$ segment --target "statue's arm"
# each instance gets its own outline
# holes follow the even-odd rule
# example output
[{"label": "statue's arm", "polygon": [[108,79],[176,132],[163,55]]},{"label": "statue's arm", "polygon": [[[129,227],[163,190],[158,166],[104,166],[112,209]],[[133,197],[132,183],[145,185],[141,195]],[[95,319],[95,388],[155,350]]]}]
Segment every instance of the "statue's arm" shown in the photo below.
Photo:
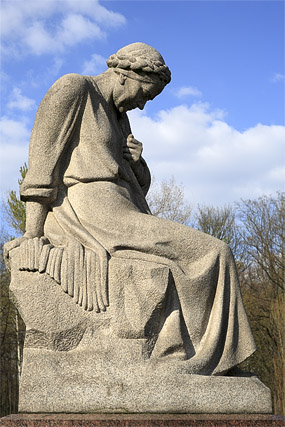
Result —
[{"label": "statue's arm", "polygon": [[80,123],[80,118],[84,109],[88,93],[88,83],[83,76],[75,74],[68,74],[59,79],[49,90],[41,103],[37,112],[30,140],[29,155],[29,169],[20,190],[21,200],[48,204],[52,202],[56,199],[60,175],[60,160],[73,135]]},{"label": "statue's arm", "polygon": [[26,231],[23,237],[30,238],[41,237],[44,233],[44,225],[48,211],[48,206],[38,202],[27,201],[26,204]]},{"label": "statue's arm", "polygon": [[43,236],[44,232],[44,225],[48,210],[47,206],[37,202],[26,202],[26,231],[23,236],[8,242],[4,245],[4,258],[7,263],[8,268],[10,263],[8,262],[9,256],[9,252],[14,249],[20,246],[23,241],[37,237]]},{"label": "statue's arm", "polygon": [[88,83],[84,77],[76,74],[63,75],[49,90],[41,103],[37,112],[30,140],[29,155],[29,168],[20,190],[21,200],[26,202],[26,231],[24,236],[6,243],[4,248],[6,260],[9,256],[9,252],[20,245],[24,240],[43,236],[44,232],[44,225],[50,203],[56,200],[59,180],[59,161],[72,135],[78,124],[78,120],[84,108],[88,92]]}]

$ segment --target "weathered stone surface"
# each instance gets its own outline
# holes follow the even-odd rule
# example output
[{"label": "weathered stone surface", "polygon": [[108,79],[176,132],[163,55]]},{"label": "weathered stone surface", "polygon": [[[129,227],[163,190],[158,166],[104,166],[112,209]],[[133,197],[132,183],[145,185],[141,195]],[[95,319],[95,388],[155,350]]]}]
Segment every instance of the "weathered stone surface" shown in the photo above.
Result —
[{"label": "weathered stone surface", "polygon": [[[111,259],[109,273],[109,288],[110,300],[114,302],[106,312],[99,313],[89,312],[76,305],[68,294],[63,293],[59,285],[47,275],[41,275],[36,272],[19,271],[16,264],[18,259],[17,253],[19,249],[15,249],[11,255],[12,279],[10,290],[13,300],[17,303],[27,327],[21,383],[19,409],[24,412],[96,412],[101,410],[113,412],[187,412],[238,413],[249,412],[271,413],[270,391],[255,377],[243,378],[190,375],[191,369],[178,353],[169,357],[149,359],[153,343],[145,337],[150,317],[152,320],[152,339],[157,338],[154,333],[163,321],[165,314],[165,295],[169,272],[168,267],[153,263],[142,264],[133,260]],[[140,288],[146,281],[148,286]],[[149,286],[153,279],[153,287]]]},{"label": "weathered stone surface", "polygon": [[[72,412],[101,412],[103,407],[105,412],[144,412],[213,413],[271,413],[271,401],[270,390],[263,385],[256,377],[246,377],[240,378],[232,377],[191,375],[183,372],[183,365],[160,362],[153,364],[149,362],[139,363],[143,342],[139,346],[138,340],[123,340],[114,343],[106,342],[102,338],[97,340],[97,347],[76,349],[67,353],[44,350],[26,349],[22,380],[21,385],[22,390],[19,409],[22,412],[69,412],[72,407]],[[126,357],[115,358],[115,350],[120,355],[126,354]]]},{"label": "weathered stone surface", "polygon": [[142,144],[134,138],[126,112],[136,107],[143,108],[146,102],[159,94],[170,80],[170,72],[161,55],[153,48],[141,42],[124,47],[109,58],[107,71],[98,76],[66,75],[59,79],[46,94],[38,110],[30,141],[29,169],[21,187],[21,198],[27,203],[27,230],[24,236],[6,245],[11,267],[11,295],[27,326],[20,394],[20,410],[25,411],[115,411],[119,410],[159,412],[267,412],[271,409],[270,392],[254,378],[222,378],[205,376],[223,375],[252,354],[255,346],[242,301],[235,264],[228,245],[210,236],[188,227],[152,216],[145,199],[150,183],[150,173],[142,155]]}]

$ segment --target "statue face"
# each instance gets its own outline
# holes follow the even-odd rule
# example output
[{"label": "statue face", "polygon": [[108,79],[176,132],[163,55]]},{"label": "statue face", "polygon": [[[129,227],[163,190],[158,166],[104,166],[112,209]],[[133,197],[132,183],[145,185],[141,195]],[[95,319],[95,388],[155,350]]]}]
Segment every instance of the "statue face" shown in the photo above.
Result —
[{"label": "statue face", "polygon": [[118,76],[118,80],[113,92],[113,98],[116,108],[121,112],[125,112],[137,108],[143,109],[147,101],[153,99],[161,92],[163,88],[159,85],[155,83],[148,83],[133,79],[123,76]]}]

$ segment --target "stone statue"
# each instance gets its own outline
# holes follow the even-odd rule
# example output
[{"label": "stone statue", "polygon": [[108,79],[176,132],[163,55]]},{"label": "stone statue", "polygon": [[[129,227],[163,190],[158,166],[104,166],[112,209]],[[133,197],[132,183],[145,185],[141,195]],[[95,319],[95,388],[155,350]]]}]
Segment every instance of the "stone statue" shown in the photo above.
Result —
[{"label": "stone statue", "polygon": [[[108,70],[97,76],[64,75],[50,88],[39,107],[31,136],[28,171],[20,191],[21,199],[26,202],[27,219],[26,234],[21,238],[6,244],[12,274],[11,295],[27,326],[20,394],[20,410],[33,412],[86,412],[102,410],[154,411],[203,412],[188,394],[198,396],[205,385],[212,397],[207,396],[206,411],[215,412],[217,405],[215,397],[225,385],[248,397],[255,386],[259,390],[262,412],[270,407],[268,390],[255,378],[236,378],[227,376],[235,366],[243,361],[256,350],[242,301],[235,264],[229,247],[220,240],[183,225],[152,216],[145,198],[150,185],[150,174],[142,153],[142,144],[133,136],[126,112],[137,107],[143,109],[146,102],[156,97],[170,81],[170,72],[161,55],[153,48],[143,43],[133,43],[121,49],[107,60]],[[231,397],[223,407],[224,412],[233,411]],[[256,401],[247,404],[255,410]]]}]

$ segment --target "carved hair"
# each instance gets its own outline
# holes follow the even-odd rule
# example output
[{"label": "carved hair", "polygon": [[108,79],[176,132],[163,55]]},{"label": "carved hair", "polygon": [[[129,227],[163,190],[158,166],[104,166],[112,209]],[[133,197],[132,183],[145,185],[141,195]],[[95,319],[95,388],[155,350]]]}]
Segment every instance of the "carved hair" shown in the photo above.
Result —
[{"label": "carved hair", "polygon": [[133,43],[122,48],[115,54],[111,55],[107,61],[108,67],[120,70],[132,71],[138,74],[143,73],[152,73],[158,76],[163,83],[165,85],[169,83],[171,78],[171,74],[162,57],[157,50],[146,44],[142,43]]}]

